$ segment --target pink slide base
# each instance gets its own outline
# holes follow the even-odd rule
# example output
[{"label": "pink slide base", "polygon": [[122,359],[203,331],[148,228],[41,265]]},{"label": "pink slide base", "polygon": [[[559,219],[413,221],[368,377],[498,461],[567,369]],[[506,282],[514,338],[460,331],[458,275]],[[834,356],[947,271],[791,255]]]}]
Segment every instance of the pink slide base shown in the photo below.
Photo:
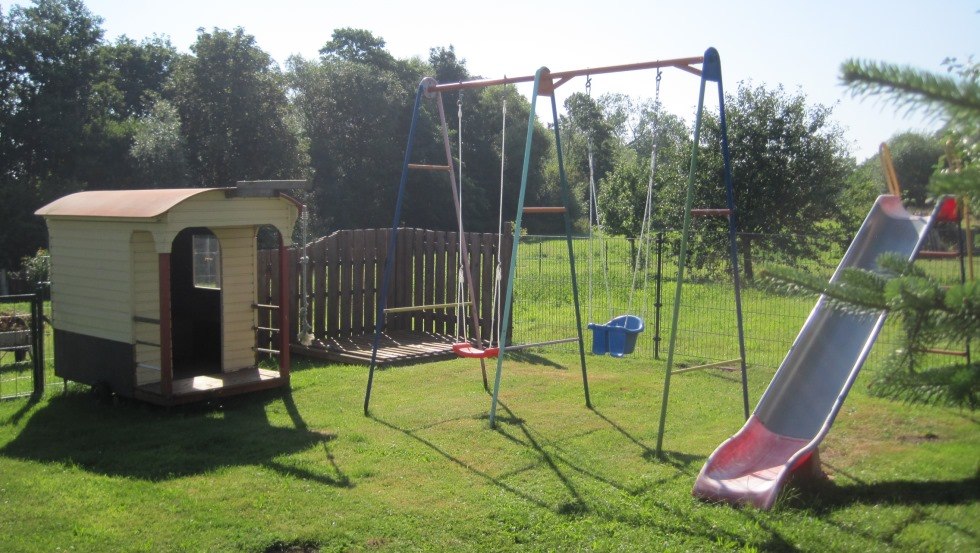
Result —
[{"label": "pink slide base", "polygon": [[762,509],[770,509],[786,477],[809,458],[812,452],[805,452],[811,441],[779,435],[767,429],[754,414],[741,430],[717,449],[708,460],[698,477],[693,491],[694,495],[703,499],[750,504]]}]

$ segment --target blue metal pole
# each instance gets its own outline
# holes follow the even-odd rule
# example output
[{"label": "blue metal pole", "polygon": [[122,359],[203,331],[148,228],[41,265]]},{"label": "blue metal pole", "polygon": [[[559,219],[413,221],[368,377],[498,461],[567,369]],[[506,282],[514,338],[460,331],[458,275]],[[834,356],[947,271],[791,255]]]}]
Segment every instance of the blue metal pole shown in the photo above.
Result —
[{"label": "blue metal pole", "polygon": [[729,235],[730,257],[733,275],[739,349],[741,362],[741,378],[744,416],[747,420],[749,416],[749,401],[747,385],[747,369],[742,306],[741,301],[741,283],[738,259],[737,238],[737,222],[727,127],[720,59],[718,52],[713,48],[709,48],[705,53],[705,59],[703,69],[706,79],[716,81],[718,85],[719,115],[727,207],[729,211]]},{"label": "blue metal pole", "polygon": [[397,196],[391,232],[388,238],[388,246],[380,298],[377,305],[375,330],[369,375],[363,407],[365,416],[369,414],[369,405],[375,371],[377,364],[377,355],[381,336],[384,326],[384,315],[394,259],[397,239],[397,230],[400,220],[412,151],[422,97],[430,80],[424,79],[419,85],[416,95],[402,170]]}]

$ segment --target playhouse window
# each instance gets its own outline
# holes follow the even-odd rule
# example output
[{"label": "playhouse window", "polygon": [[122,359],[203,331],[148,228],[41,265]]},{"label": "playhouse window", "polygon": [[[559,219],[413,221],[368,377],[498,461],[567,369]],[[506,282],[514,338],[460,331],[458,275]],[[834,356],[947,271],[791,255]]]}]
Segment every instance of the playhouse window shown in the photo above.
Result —
[{"label": "playhouse window", "polygon": [[193,258],[193,272],[194,286],[198,288],[220,289],[220,256],[219,243],[216,236],[209,234],[196,234],[192,236]]}]

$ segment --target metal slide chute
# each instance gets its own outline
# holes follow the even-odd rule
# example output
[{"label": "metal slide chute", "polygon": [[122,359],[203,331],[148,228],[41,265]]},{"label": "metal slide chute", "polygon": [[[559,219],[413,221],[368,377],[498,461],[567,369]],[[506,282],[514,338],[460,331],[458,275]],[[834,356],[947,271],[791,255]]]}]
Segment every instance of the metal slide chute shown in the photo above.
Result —
[{"label": "metal slide chute", "polygon": [[[705,499],[750,504],[763,509],[771,508],[788,477],[816,454],[818,446],[829,430],[874,343],[887,315],[885,311],[872,314],[833,309],[821,295],[752,415],[739,432],[722,444],[708,459],[697,478],[693,491],[694,495]],[[835,282],[845,268],[877,270],[876,260],[883,253],[890,252],[912,261],[922,246],[926,235],[946,202],[941,201],[929,217],[908,214],[897,195],[883,195],[878,198],[830,280]]]},{"label": "metal slide chute", "polygon": [[[872,314],[835,309],[821,296],[751,416],[739,432],[724,442],[708,458],[694,485],[694,495],[705,499],[750,504],[762,509],[770,509],[788,477],[816,454],[817,447],[827,434],[884,323],[887,312]],[[908,214],[898,196],[886,195],[878,198],[831,278],[835,282],[845,268],[876,270],[876,259],[883,253],[890,252],[912,261],[921,247],[927,234],[945,202],[941,202],[929,217]]]}]

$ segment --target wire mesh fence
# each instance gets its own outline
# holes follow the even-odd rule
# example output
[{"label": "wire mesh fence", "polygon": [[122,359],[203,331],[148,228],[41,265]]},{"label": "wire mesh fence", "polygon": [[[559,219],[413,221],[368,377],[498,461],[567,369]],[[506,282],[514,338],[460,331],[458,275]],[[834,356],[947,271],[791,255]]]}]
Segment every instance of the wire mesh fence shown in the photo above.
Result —
[{"label": "wire mesh fence", "polygon": [[[583,322],[603,323],[620,314],[640,315],[646,327],[638,338],[635,355],[666,359],[676,292],[680,231],[667,230],[657,233],[644,245],[621,237],[572,239]],[[742,234],[738,236],[742,310],[749,366],[774,367],[779,365],[814,306],[815,298],[782,293],[758,277],[759,270],[774,265],[794,266],[829,279],[847,247],[829,237]],[[727,236],[723,233],[706,233],[690,243],[678,315],[675,361],[678,366],[733,360],[739,357],[735,295]],[[534,236],[521,239],[514,294],[513,343],[531,343],[574,336],[576,332],[568,246],[564,237]],[[947,285],[960,282],[960,258],[920,261],[916,264]],[[878,363],[900,345],[900,327],[892,319],[885,326],[868,361]],[[927,248],[955,250],[954,238],[934,236]],[[746,278],[746,265],[753,267],[755,278]],[[745,245],[751,247],[751,258],[745,257]],[[575,345],[559,346],[573,352]]]},{"label": "wire mesh fence", "polygon": [[[50,301],[42,301],[41,316],[35,328],[33,324],[34,312],[31,301],[23,295],[0,296],[0,400],[14,398],[31,396],[38,390],[62,389],[63,381],[54,376],[54,353],[53,334],[50,323],[51,318]],[[40,366],[44,381],[44,387],[35,387],[35,369],[34,358],[38,351],[41,358]],[[41,332],[44,338],[40,348],[33,347],[33,332]]]}]

